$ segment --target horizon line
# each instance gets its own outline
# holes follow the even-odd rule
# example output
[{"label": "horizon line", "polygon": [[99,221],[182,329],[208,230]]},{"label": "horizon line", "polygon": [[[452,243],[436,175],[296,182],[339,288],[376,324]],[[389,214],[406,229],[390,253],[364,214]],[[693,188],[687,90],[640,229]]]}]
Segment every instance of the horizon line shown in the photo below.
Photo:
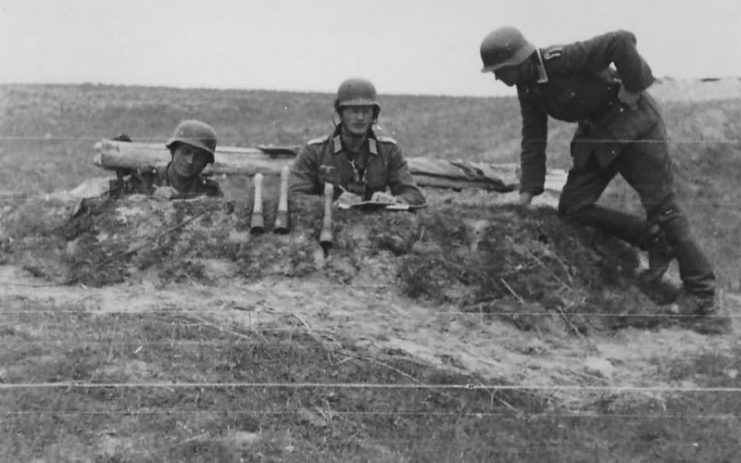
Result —
[{"label": "horizon line", "polygon": [[[20,86],[24,85],[35,86],[84,86],[107,87],[132,87],[183,90],[239,91],[276,92],[332,95],[336,91],[330,91],[307,89],[268,88],[252,87],[226,86],[184,86],[172,84],[113,83],[109,82],[97,82],[91,81],[73,82],[9,81],[0,82],[0,86]],[[458,94],[439,92],[431,93],[378,92],[380,95],[463,98],[503,98],[516,97],[516,94],[505,94],[497,92],[495,88],[490,94]],[[671,76],[656,77],[654,85],[659,85],[669,82],[690,82],[709,83],[736,79],[741,83],[741,76],[732,76],[711,76],[687,78],[679,78]],[[512,91],[509,87],[505,89]]]}]

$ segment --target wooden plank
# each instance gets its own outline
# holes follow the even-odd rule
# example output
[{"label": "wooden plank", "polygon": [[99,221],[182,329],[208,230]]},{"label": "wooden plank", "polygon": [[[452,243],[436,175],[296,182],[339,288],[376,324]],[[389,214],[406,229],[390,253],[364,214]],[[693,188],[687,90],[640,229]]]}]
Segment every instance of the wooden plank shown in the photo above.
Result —
[{"label": "wooden plank", "polygon": [[[145,170],[166,165],[170,162],[171,156],[169,151],[163,144],[113,141],[105,139],[96,143],[94,162],[97,166],[111,170],[121,170],[128,171]],[[214,158],[215,162],[207,166],[203,173],[219,175],[254,175],[258,173],[265,175],[279,175],[282,167],[293,163],[293,158],[284,156],[272,156],[257,148],[223,147],[217,147]]]},{"label": "wooden plank", "polygon": [[[511,163],[501,164],[473,162],[458,160],[453,161],[420,157],[408,157],[407,162],[411,173],[420,186],[460,190],[465,189],[480,189],[491,191],[507,192],[517,188],[519,165]],[[251,148],[220,146],[216,150],[214,163],[207,166],[203,173],[217,175],[242,175],[253,176],[258,173],[278,176],[284,166],[291,165],[299,147],[269,147]],[[118,171],[129,171],[146,170],[166,165],[171,160],[169,150],[161,143],[124,142],[105,139],[96,143],[94,163],[101,168]],[[546,178],[547,188],[553,191],[560,191],[566,178],[563,171],[549,171]]]}]

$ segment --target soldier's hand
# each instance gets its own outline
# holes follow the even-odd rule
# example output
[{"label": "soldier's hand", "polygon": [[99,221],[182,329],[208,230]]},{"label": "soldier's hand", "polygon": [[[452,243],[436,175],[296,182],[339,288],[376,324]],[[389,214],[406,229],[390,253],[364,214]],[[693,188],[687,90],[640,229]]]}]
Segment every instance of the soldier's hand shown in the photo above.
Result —
[{"label": "soldier's hand", "polygon": [[376,202],[390,204],[394,204],[404,202],[396,197],[392,195],[385,192],[378,191],[374,193],[371,197],[371,201]]},{"label": "soldier's hand", "polygon": [[362,202],[362,198],[358,195],[355,194],[348,191],[344,191],[338,198],[336,201],[337,204],[350,205],[356,204]]},{"label": "soldier's hand", "polygon": [[525,207],[530,206],[533,198],[533,194],[528,192],[521,192],[518,198],[514,203],[518,206]]},{"label": "soldier's hand", "polygon": [[633,93],[629,91],[621,84],[618,94],[619,101],[631,109],[636,109],[638,106],[638,102],[640,98],[640,93]]}]

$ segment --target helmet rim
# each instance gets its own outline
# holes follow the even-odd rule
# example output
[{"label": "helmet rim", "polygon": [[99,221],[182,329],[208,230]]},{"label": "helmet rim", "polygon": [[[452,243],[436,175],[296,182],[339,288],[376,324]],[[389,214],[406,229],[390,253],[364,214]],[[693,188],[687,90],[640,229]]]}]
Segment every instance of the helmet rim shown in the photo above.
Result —
[{"label": "helmet rim", "polygon": [[171,150],[179,143],[183,144],[205,151],[209,156],[208,164],[215,162],[214,155],[217,142],[215,130],[209,125],[200,121],[194,120],[186,120],[178,124],[174,131],[172,136],[167,142],[165,146]]},{"label": "helmet rim", "polygon": [[527,43],[511,57],[503,62],[490,65],[486,65],[482,67],[481,72],[483,73],[492,72],[507,66],[515,66],[520,64],[526,61],[529,56],[536,50],[533,44]]},{"label": "helmet rim", "polygon": [[493,31],[484,38],[481,44],[480,53],[483,64],[481,71],[482,73],[495,71],[504,67],[518,65],[526,61],[536,50],[535,46],[527,40],[517,28],[510,26],[504,26]]},{"label": "helmet rim", "polygon": [[343,81],[338,88],[336,98],[336,107],[339,108],[349,106],[372,106],[380,109],[380,105],[377,98],[377,92],[375,87],[371,81],[363,78],[350,78]]}]

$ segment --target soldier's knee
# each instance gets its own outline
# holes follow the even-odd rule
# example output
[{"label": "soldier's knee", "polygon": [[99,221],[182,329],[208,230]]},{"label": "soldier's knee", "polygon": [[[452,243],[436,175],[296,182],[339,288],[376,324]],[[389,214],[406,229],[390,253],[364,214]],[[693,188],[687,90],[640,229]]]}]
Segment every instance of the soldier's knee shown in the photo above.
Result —
[{"label": "soldier's knee", "polygon": [[658,225],[669,239],[673,242],[682,241],[688,239],[689,233],[689,223],[686,217],[673,201],[661,204],[648,218],[649,224]]},{"label": "soldier's knee", "polygon": [[674,194],[668,195],[659,202],[646,207],[648,217],[647,218],[650,223],[655,224],[665,223],[684,216],[676,201]]},{"label": "soldier's knee", "polygon": [[676,205],[670,204],[663,208],[659,211],[655,220],[670,241],[676,244],[693,241],[689,223],[686,217]]}]

